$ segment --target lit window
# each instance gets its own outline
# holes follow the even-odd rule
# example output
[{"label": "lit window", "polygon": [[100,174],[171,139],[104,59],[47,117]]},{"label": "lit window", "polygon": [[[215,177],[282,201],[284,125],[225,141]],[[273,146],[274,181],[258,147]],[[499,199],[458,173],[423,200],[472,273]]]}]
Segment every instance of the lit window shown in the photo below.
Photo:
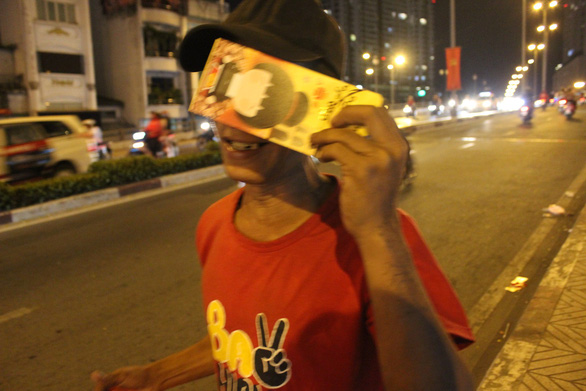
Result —
[{"label": "lit window", "polygon": [[65,23],[73,24],[77,24],[75,8],[75,4],[63,1],[41,0],[36,0],[37,12],[37,18],[41,20]]},{"label": "lit window", "polygon": [[419,21],[421,25],[427,25],[427,19],[423,18],[420,18]]},{"label": "lit window", "polygon": [[407,18],[407,14],[405,13],[399,13],[398,15],[399,19],[404,20],[408,19]]},{"label": "lit window", "polygon": [[358,39],[357,38],[355,34],[350,34],[349,38],[350,40],[350,41],[354,42]]}]

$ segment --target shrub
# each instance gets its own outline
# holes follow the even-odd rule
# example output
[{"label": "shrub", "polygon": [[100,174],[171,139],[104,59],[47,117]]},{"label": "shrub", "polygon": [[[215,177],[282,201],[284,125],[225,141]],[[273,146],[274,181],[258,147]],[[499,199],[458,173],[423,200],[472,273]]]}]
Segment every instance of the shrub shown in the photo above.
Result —
[{"label": "shrub", "polygon": [[165,175],[173,174],[214,165],[221,163],[221,158],[216,143],[212,143],[205,152],[198,154],[181,155],[173,158],[161,159],[155,159],[149,156],[136,156],[113,160],[107,160],[94,162],[86,173],[48,179],[12,186],[0,181],[0,211],[5,211],[83,193],[145,180]]}]

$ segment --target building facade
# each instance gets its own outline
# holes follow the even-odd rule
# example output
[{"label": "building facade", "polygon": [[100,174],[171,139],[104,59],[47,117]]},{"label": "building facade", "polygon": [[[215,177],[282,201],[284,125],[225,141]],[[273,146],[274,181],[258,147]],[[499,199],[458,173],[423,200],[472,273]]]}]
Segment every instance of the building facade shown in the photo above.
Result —
[{"label": "building facade", "polygon": [[[381,93],[388,101],[405,102],[409,95],[429,97],[434,85],[434,54],[433,50],[434,32],[433,3],[427,0],[322,0],[323,6],[340,24],[346,35],[348,50],[348,54],[344,79],[350,83],[362,85],[366,88]],[[397,56],[403,56],[405,64],[395,63]],[[363,58],[364,53],[371,54],[367,60]],[[372,69],[371,75],[365,74],[368,68]],[[389,64],[394,67],[389,70]]]},{"label": "building facade", "polygon": [[558,65],[554,74],[553,81],[553,87],[554,91],[558,91],[564,88],[572,87],[578,81],[586,82],[586,0],[567,0],[564,4],[562,19],[562,47],[563,51],[562,64]]},{"label": "building facade", "polygon": [[177,49],[181,39],[191,27],[204,22],[218,22],[226,12],[224,3],[219,1],[187,0],[104,0],[100,2],[92,0],[92,27],[96,68],[96,83],[99,96],[112,100],[124,102],[124,120],[141,128],[148,120],[150,112],[164,112],[171,120],[171,129],[180,131],[190,127],[190,115],[187,110],[190,98],[191,84],[197,82],[182,70],[176,58]]},{"label": "building facade", "polygon": [[6,114],[31,115],[65,112],[97,111],[97,99],[96,92],[88,0],[0,0],[0,101],[0,105]]}]

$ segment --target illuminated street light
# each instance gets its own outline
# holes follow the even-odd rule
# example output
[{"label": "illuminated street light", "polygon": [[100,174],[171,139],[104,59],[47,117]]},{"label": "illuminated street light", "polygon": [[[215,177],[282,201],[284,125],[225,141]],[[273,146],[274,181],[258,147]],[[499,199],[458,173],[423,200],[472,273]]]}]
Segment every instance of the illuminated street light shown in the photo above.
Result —
[{"label": "illuminated street light", "polygon": [[362,57],[365,61],[366,60],[370,59],[371,56],[370,53],[366,52],[364,53],[363,53]]},{"label": "illuminated street light", "polygon": [[[543,50],[545,46],[543,43],[537,45],[532,43],[532,44],[528,45],[527,49],[533,52],[533,61],[529,62],[531,63],[535,62],[536,66],[534,70],[533,71],[533,91],[536,96],[534,97],[537,98],[537,63],[536,64],[537,59],[537,51]],[[543,90],[546,87],[542,87]]]},{"label": "illuminated street light", "polygon": [[[544,46],[542,47],[544,51],[543,55],[542,68],[542,90],[547,90],[547,68],[548,52],[547,54],[548,46],[548,42],[549,30],[554,30],[557,28],[557,24],[550,26],[549,29],[545,26],[548,26],[547,19],[547,10],[542,2],[536,2],[533,7],[537,11],[542,11],[543,15],[543,19],[542,24],[537,30],[544,33]],[[555,8],[558,4],[558,0],[553,0],[548,3],[549,8]]]},{"label": "illuminated street light", "polygon": [[584,88],[586,86],[586,82],[582,81],[581,81],[574,83],[574,88],[579,89]]},{"label": "illuminated street light", "polygon": [[374,70],[373,68],[370,68],[366,69],[365,73],[368,75],[370,75],[374,74]]},{"label": "illuminated street light", "polygon": [[529,63],[530,65],[534,63],[536,61],[533,59],[529,59],[528,61],[528,65]]},{"label": "illuminated street light", "polygon": [[[391,80],[390,79],[391,91],[391,104],[395,104],[395,67],[392,63],[387,66],[390,72],[390,76]],[[401,66],[405,64],[406,60],[405,56],[401,55],[397,55],[394,59],[394,64],[398,66]]]},{"label": "illuminated street light", "polygon": [[558,24],[557,23],[553,23],[555,24],[551,24],[549,27],[549,30],[552,31],[557,29],[558,28]]},{"label": "illuminated street light", "polygon": [[520,72],[522,70],[522,66],[517,66],[516,69],[517,72]]}]

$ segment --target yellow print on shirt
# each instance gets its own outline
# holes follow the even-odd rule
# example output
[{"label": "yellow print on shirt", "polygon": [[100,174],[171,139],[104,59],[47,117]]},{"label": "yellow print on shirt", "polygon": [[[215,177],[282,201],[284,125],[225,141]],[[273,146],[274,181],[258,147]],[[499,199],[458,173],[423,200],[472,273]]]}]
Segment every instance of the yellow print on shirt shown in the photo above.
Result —
[{"label": "yellow print on shirt", "polygon": [[238,390],[258,390],[259,388],[251,383],[252,377],[261,385],[269,389],[280,388],[288,382],[291,376],[291,363],[287,356],[283,346],[290,322],[285,317],[276,321],[272,334],[268,328],[267,318],[263,312],[256,315],[256,327],[258,343],[258,347],[254,347],[252,341],[245,331],[239,330],[229,332],[226,328],[226,312],[220,300],[214,300],[207,306],[207,329],[211,340],[213,357],[219,364],[219,386],[229,390],[234,388]]}]

